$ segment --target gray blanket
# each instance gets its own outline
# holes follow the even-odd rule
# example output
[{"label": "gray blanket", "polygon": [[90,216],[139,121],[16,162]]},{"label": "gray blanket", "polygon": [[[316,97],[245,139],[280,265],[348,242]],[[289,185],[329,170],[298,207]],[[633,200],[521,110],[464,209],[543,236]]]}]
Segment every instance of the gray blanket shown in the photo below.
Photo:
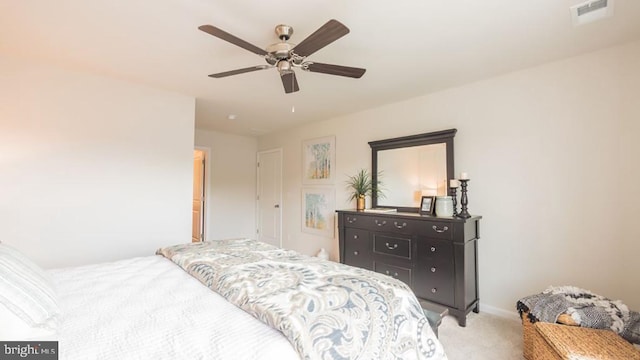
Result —
[{"label": "gray blanket", "polygon": [[543,292],[520,299],[517,303],[517,308],[520,313],[527,312],[531,322],[541,321],[555,323],[560,315],[564,313],[569,314],[579,326],[600,329],[608,329],[613,330],[629,342],[640,344],[640,313],[629,310],[627,306],[618,300],[614,301],[580,288],[568,286],[550,287]]}]

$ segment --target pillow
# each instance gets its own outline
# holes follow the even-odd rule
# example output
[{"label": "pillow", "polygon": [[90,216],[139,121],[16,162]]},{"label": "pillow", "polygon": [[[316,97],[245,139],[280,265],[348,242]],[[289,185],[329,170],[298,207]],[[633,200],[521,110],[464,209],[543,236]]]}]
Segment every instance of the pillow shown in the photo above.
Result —
[{"label": "pillow", "polygon": [[60,315],[60,310],[58,306],[55,292],[53,288],[53,283],[46,272],[17,250],[5,244],[0,243],[0,325],[0,340],[23,340],[49,336],[55,333]]}]

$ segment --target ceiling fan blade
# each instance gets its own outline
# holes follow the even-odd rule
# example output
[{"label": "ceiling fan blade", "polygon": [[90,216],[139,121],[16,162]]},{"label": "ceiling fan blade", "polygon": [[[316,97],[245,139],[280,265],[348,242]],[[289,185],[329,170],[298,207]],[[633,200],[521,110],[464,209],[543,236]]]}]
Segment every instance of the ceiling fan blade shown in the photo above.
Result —
[{"label": "ceiling fan blade", "polygon": [[291,71],[286,71],[288,72],[281,73],[281,77],[284,88],[286,94],[299,91],[299,88],[296,77],[295,72]]},{"label": "ceiling fan blade", "polygon": [[259,66],[255,66],[239,69],[223,72],[209,75],[209,77],[216,78],[221,78],[225,77],[244,73],[270,68],[273,66],[265,65],[257,65]]},{"label": "ceiling fan blade", "polygon": [[235,45],[259,55],[263,56],[268,54],[266,51],[239,38],[211,25],[201,25],[198,29]]},{"label": "ceiling fan blade", "polygon": [[306,57],[312,54],[343,36],[349,33],[349,29],[344,25],[336,20],[330,20],[312,34],[302,41],[301,43],[294,47],[293,52],[300,56]]},{"label": "ceiling fan blade", "polygon": [[303,69],[312,72],[322,73],[326,74],[342,76],[356,78],[361,78],[366,71],[366,69],[336,65],[315,62],[311,63],[303,64]]}]

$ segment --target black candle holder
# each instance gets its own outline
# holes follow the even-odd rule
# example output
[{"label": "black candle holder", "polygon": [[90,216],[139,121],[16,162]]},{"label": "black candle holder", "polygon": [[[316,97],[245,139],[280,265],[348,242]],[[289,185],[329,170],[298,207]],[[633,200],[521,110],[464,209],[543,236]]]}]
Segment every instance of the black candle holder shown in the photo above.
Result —
[{"label": "black candle holder", "polygon": [[452,199],[453,211],[453,215],[454,217],[458,215],[457,210],[457,188],[455,187],[451,187],[450,190],[451,195]]},{"label": "black candle holder", "polygon": [[461,187],[461,210],[460,214],[456,215],[459,217],[466,218],[470,218],[471,216],[468,211],[467,207],[468,203],[467,188],[468,184],[467,183],[471,180],[467,179],[460,179]]}]

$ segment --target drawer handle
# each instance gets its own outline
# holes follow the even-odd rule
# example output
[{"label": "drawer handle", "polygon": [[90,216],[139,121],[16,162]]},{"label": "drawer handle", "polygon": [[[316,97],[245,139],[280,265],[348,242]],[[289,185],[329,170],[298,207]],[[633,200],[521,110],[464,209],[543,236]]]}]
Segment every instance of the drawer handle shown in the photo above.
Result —
[{"label": "drawer handle", "polygon": [[359,238],[357,234],[353,236],[354,239],[358,239]]},{"label": "drawer handle", "polygon": [[357,218],[353,217],[347,217],[347,222],[352,223],[356,222],[357,220]]},{"label": "drawer handle", "polygon": [[432,288],[431,291],[432,293],[436,293],[437,291],[437,289],[436,288]]},{"label": "drawer handle", "polygon": [[430,269],[432,273],[435,273],[436,271],[436,267],[431,267],[431,269]]},{"label": "drawer handle", "polygon": [[375,222],[376,225],[378,226],[382,226],[386,225],[386,220],[380,221],[376,219]]},{"label": "drawer handle", "polygon": [[385,274],[389,276],[393,276],[395,278],[396,278],[400,275],[396,272],[392,275],[391,274],[389,270],[387,270],[386,269]]},{"label": "drawer handle", "polygon": [[408,223],[404,222],[401,224],[400,224],[396,221],[394,221],[394,226],[399,229],[402,229],[408,225],[406,224]]},{"label": "drawer handle", "polygon": [[354,251],[353,254],[357,256],[358,254],[359,256],[359,252],[358,251]]},{"label": "drawer handle", "polygon": [[432,246],[430,249],[431,252],[436,252],[436,247]]},{"label": "drawer handle", "polygon": [[449,227],[445,226],[444,227],[440,229],[435,225],[434,226],[433,224],[432,229],[438,233],[442,233],[448,230],[448,228]]},{"label": "drawer handle", "polygon": [[388,248],[386,249],[392,250],[396,249],[398,247],[398,243],[391,245],[387,242],[386,244],[385,242],[386,247]]}]

